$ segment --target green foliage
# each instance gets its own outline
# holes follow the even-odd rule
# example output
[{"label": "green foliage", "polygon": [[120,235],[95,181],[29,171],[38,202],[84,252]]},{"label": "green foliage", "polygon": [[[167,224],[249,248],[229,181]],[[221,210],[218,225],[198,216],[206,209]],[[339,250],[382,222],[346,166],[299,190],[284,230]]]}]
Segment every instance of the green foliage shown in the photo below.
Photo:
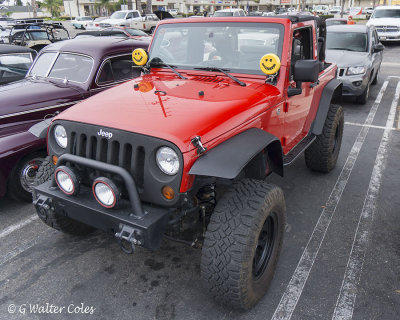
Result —
[{"label": "green foliage", "polygon": [[23,6],[22,0],[16,0],[16,4],[15,2],[16,6]]},{"label": "green foliage", "polygon": [[63,1],[61,0],[43,0],[42,4],[41,2],[41,7],[46,8],[50,13],[52,17],[59,17],[60,15],[60,7],[63,6]]}]

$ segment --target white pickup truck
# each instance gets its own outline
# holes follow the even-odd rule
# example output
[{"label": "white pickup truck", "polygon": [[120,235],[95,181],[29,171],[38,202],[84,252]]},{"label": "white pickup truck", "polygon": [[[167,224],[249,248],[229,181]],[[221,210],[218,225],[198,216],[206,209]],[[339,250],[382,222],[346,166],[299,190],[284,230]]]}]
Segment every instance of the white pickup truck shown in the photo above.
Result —
[{"label": "white pickup truck", "polygon": [[138,29],[149,32],[153,31],[159,21],[158,17],[154,14],[147,14],[143,16],[141,14],[138,10],[120,10],[122,11],[117,11],[112,14],[110,18],[100,21],[100,27],[102,28],[119,26],[123,26],[130,27]]}]

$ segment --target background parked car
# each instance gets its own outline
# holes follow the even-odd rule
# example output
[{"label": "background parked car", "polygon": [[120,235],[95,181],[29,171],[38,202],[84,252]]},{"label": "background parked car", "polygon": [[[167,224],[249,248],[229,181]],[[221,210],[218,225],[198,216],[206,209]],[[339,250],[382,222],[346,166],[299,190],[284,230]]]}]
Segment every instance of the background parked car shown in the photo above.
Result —
[{"label": "background parked car", "polygon": [[74,38],[87,37],[93,36],[96,37],[102,36],[100,37],[109,36],[120,37],[138,39],[144,39],[150,41],[151,37],[146,33],[143,31],[136,29],[132,28],[118,27],[112,27],[110,28],[105,28],[101,30],[89,31],[82,32],[77,34]]},{"label": "background parked car", "polygon": [[25,79],[0,87],[0,197],[6,193],[7,186],[11,196],[22,200],[31,201],[31,188],[38,168],[46,155],[45,148],[45,139],[39,139],[27,131],[32,125],[65,109],[86,98],[115,85],[140,75],[141,70],[133,64],[131,56],[133,49],[138,48],[148,49],[149,41],[103,37],[100,42],[98,38],[88,38],[68,40],[52,44],[42,50],[29,71]]},{"label": "background parked car", "polygon": [[25,23],[16,25],[11,29],[8,38],[8,43],[16,45],[28,47],[38,51],[50,44],[59,41],[69,39],[69,35],[68,30],[64,28],[62,24],[58,23]]},{"label": "background parked car", "polygon": [[214,13],[213,17],[220,17],[237,16],[244,16],[246,15],[243,9],[222,9],[224,10],[219,10]]},{"label": "background parked car", "polygon": [[106,19],[110,18],[108,17],[99,17],[87,23],[86,30],[89,31],[99,30],[103,27],[100,27],[100,22],[105,20]]},{"label": "background parked car", "polygon": [[174,17],[176,17],[178,14],[178,9],[168,9],[167,12],[168,12]]},{"label": "background parked car", "polygon": [[141,14],[139,10],[120,10],[122,11],[117,11],[112,14],[109,18],[104,20],[100,22],[100,27],[104,28],[108,27],[121,26],[132,27],[134,26],[132,24],[136,21],[142,21],[143,19]]},{"label": "background parked car", "polygon": [[400,6],[380,6],[376,7],[370,19],[367,23],[368,26],[375,26],[380,40],[383,41],[400,41]]},{"label": "background parked car", "polygon": [[325,20],[326,24],[326,26],[337,25],[346,25],[348,22],[349,21],[345,18],[329,18]]},{"label": "background parked car", "polygon": [[362,25],[336,25],[327,27],[326,56],[326,62],[335,62],[338,66],[338,77],[343,83],[343,87],[342,94],[346,96],[348,95],[355,96],[357,103],[364,104],[368,101],[370,86],[372,84],[376,84],[380,67],[382,60],[384,46],[379,41],[375,28]]},{"label": "background parked car", "polygon": [[4,44],[0,44],[0,85],[2,85],[23,79],[30,67],[37,54],[35,50],[28,48],[17,46]]},{"label": "background parked car", "polygon": [[87,16],[80,16],[71,21],[72,26],[76,27],[74,28],[77,29],[86,29],[89,23],[93,22],[93,20],[91,17]]},{"label": "background parked car", "polygon": [[329,14],[334,14],[332,15],[339,14],[342,12],[342,7],[340,6],[334,6],[329,10]]}]

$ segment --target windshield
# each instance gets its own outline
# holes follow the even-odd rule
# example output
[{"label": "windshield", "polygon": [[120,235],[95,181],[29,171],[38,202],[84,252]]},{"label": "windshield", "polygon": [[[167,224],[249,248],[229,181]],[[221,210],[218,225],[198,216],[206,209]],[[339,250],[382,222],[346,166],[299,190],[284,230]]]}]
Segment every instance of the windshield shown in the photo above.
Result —
[{"label": "windshield", "polygon": [[400,9],[383,9],[379,10],[375,10],[372,16],[372,18],[400,18]]},{"label": "windshield", "polygon": [[31,30],[30,35],[32,40],[48,40],[48,35],[46,31],[36,31],[32,32]]},{"label": "windshield", "polygon": [[140,30],[131,28],[126,28],[128,29],[125,29],[130,35],[135,36],[147,36],[149,35],[144,32]]},{"label": "windshield", "polygon": [[327,35],[326,50],[342,50],[362,52],[366,52],[368,47],[368,41],[366,33],[362,33],[348,32],[347,33],[341,32],[328,32]]},{"label": "windshield", "polygon": [[[91,57],[70,53],[60,53],[58,56],[58,52],[47,52],[40,55],[36,61],[29,75],[59,79],[83,83],[87,81],[91,72],[93,65],[93,60]],[[54,61],[57,55],[57,59]]]},{"label": "windshield", "polygon": [[124,19],[126,15],[126,12],[114,12],[110,17],[110,19]]},{"label": "windshield", "polygon": [[208,23],[185,23],[160,25],[153,41],[149,55],[149,60],[156,58],[160,58],[164,62],[182,69],[191,69],[201,67],[209,67],[228,68],[231,72],[257,74],[263,74],[260,69],[259,64],[261,57],[268,53],[273,53],[281,56],[284,26],[280,24],[268,23],[234,22],[220,22]]},{"label": "windshield", "polygon": [[82,17],[77,20],[82,21],[88,21],[93,19],[90,17]]},{"label": "windshield", "polygon": [[233,12],[215,12],[213,16],[216,17],[222,17],[233,16]]}]

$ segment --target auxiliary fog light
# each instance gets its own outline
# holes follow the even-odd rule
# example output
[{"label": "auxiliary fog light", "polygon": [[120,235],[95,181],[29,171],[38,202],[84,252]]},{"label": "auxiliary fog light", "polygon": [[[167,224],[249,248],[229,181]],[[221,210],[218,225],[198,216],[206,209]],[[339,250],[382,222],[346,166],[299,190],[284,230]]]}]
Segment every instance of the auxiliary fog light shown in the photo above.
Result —
[{"label": "auxiliary fog light", "polygon": [[61,191],[68,195],[75,195],[79,193],[79,179],[78,175],[74,172],[74,170],[68,167],[64,166],[60,166],[56,169],[55,174],[55,180],[57,184]]},{"label": "auxiliary fog light", "polygon": [[94,182],[92,188],[94,196],[101,206],[108,208],[116,207],[120,199],[120,192],[116,185],[113,182],[113,181],[105,177],[98,177]]}]

